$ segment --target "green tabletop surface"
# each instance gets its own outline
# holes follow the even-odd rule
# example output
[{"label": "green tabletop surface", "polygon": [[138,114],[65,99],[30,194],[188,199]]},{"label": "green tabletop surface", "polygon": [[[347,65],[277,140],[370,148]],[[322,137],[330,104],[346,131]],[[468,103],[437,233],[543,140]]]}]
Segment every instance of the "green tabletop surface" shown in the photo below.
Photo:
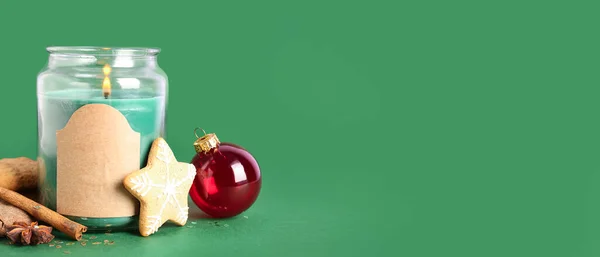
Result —
[{"label": "green tabletop surface", "polygon": [[35,159],[37,143],[36,75],[48,61],[47,45],[160,47],[159,64],[170,77],[166,139],[180,162],[192,161],[196,126],[217,134],[221,141],[236,143],[248,149],[259,162],[263,178],[262,191],[252,208],[234,218],[216,221],[203,217],[190,201],[190,219],[184,227],[166,225],[148,238],[135,233],[85,234],[86,246],[59,237],[53,246],[14,246],[0,238],[0,256],[125,256],[148,257],[286,256],[495,257],[577,257],[600,256],[600,190],[599,45],[600,3],[596,1],[474,1],[342,0],[166,1],[162,0],[42,1],[0,0],[0,158],[24,156]]},{"label": "green tabletop surface", "polygon": [[[192,206],[187,224],[182,227],[167,223],[156,233],[148,237],[141,237],[137,230],[123,232],[93,233],[85,233],[81,241],[74,241],[60,233],[56,233],[56,238],[49,244],[30,246],[7,245],[8,240],[3,239],[0,248],[1,256],[28,256],[38,254],[45,256],[121,256],[122,254],[134,256],[194,256],[209,255],[230,256],[239,255],[294,256],[319,255],[332,251],[330,243],[339,244],[364,236],[353,234],[354,226],[349,218],[347,222],[336,222],[336,213],[320,213],[316,215],[312,210],[304,210],[290,201],[279,201],[274,199],[272,205],[257,202],[254,208],[236,217],[227,219],[212,219],[207,217],[190,202]],[[338,254],[353,255],[357,248],[349,247]],[[334,240],[330,236],[331,231],[338,231],[339,235]],[[363,228],[368,229],[369,224],[357,224]],[[328,206],[324,204],[320,207],[324,210]],[[366,243],[362,247],[367,247]]]}]

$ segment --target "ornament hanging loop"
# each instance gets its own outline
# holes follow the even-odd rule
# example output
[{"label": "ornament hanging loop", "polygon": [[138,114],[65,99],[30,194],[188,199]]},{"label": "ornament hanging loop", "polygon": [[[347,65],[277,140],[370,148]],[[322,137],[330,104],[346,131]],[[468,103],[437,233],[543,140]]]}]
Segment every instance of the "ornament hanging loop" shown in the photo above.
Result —
[{"label": "ornament hanging loop", "polygon": [[[204,129],[203,129],[199,127],[195,128],[194,133],[197,139],[196,140],[193,145],[197,153],[203,152],[206,153],[219,146],[220,142],[216,135],[212,133],[207,134]],[[203,130],[201,131],[205,134],[202,136],[198,136],[198,133],[197,135],[198,130]]]},{"label": "ornament hanging loop", "polygon": [[201,138],[197,135],[197,131],[199,130],[203,130],[202,131],[204,134],[205,136],[206,134],[205,130],[199,127],[198,127],[194,129],[194,136],[195,134],[196,138]]}]

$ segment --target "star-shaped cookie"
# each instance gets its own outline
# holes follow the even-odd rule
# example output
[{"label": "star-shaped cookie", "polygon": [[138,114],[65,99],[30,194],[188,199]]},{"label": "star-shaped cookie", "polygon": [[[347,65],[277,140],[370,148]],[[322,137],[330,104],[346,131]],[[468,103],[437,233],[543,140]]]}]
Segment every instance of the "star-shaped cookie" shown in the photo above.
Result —
[{"label": "star-shaped cookie", "polygon": [[196,175],[196,170],[194,165],[187,163],[178,162],[169,146],[163,138],[157,138],[153,143],[149,154],[147,166],[142,169],[129,174],[124,180],[124,186],[132,195],[140,201],[139,228],[141,236],[148,236],[154,233],[168,220],[172,221],[176,224],[182,226],[186,224],[188,217],[188,210],[187,197],[193,181]]}]

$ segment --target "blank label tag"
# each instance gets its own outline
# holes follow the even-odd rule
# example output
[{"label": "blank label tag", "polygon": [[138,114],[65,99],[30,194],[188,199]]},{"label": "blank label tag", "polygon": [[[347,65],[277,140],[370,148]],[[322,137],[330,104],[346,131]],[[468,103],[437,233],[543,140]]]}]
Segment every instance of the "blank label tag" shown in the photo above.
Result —
[{"label": "blank label tag", "polygon": [[119,111],[108,105],[102,104],[88,104],[77,110],[72,116],[64,129],[57,131],[57,212],[66,215],[82,217],[103,218],[132,216],[136,214],[137,208],[137,200],[123,187],[123,179],[130,173],[139,169],[140,165],[140,134],[132,130],[127,120]]}]

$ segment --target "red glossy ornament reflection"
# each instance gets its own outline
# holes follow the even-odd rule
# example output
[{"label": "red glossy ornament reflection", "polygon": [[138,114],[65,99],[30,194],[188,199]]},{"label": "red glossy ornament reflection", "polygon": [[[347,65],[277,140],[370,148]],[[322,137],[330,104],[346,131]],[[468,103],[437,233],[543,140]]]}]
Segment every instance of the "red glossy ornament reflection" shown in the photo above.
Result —
[{"label": "red glossy ornament reflection", "polygon": [[[241,147],[230,143],[219,143],[214,134],[209,134],[199,139],[195,144],[197,152],[196,156],[193,158],[192,163],[196,168],[197,174],[190,191],[190,195],[195,204],[204,212],[209,215],[216,218],[225,218],[235,216],[247,210],[256,200],[259,194],[261,187],[261,178],[260,169],[257,162],[251,154]],[[213,135],[216,142],[211,142],[205,137]],[[204,149],[196,145],[200,141]]]}]

